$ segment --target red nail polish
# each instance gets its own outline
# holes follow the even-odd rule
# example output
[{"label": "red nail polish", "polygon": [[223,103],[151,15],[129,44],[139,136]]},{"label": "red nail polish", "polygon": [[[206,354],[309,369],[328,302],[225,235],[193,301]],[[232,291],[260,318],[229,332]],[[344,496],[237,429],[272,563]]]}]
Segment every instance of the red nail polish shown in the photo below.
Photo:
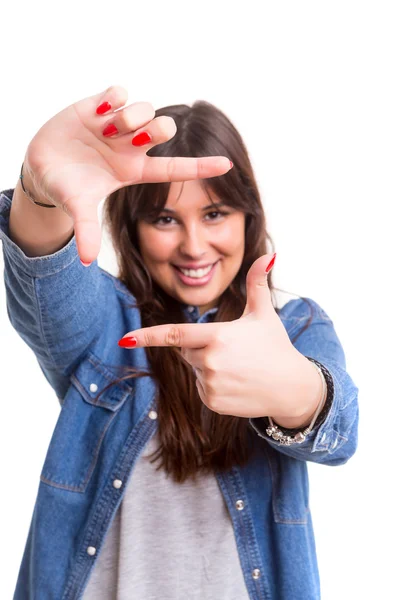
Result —
[{"label": "red nail polish", "polygon": [[90,263],[83,262],[81,259],[80,262],[81,262],[83,266],[88,267],[93,263],[88,262]]},{"label": "red nail polish", "polygon": [[137,146],[141,146],[151,141],[151,139],[150,135],[146,132],[142,132],[134,137],[133,137],[132,141],[132,145]]},{"label": "red nail polish", "polygon": [[98,106],[96,110],[96,112],[98,115],[102,115],[111,109],[111,104],[108,102],[104,102]]},{"label": "red nail polish", "polygon": [[115,134],[118,133],[118,130],[114,124],[110,123],[110,124],[106,126],[102,133],[105,136],[110,136]]},{"label": "red nail polish", "polygon": [[125,337],[121,339],[120,339],[118,343],[119,346],[122,347],[127,348],[131,348],[135,347],[137,343],[137,339],[134,337]]},{"label": "red nail polish", "polygon": [[276,256],[276,253],[275,253],[272,259],[266,269],[266,273],[267,273],[271,270],[274,265],[275,260]]}]

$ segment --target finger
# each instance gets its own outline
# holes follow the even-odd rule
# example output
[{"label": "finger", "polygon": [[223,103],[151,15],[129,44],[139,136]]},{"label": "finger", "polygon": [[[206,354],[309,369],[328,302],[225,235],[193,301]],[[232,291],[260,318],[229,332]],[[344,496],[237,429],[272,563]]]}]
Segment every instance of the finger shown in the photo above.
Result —
[{"label": "finger", "polygon": [[78,253],[82,261],[88,263],[92,263],[99,254],[101,246],[101,240],[102,238],[101,229],[98,217],[98,202],[94,201],[88,204],[73,202],[74,198],[70,198],[63,206],[63,210],[73,219],[74,225],[74,232]]},{"label": "finger", "polygon": [[[116,139],[124,135],[129,134],[129,140],[126,140],[126,144],[131,143],[132,132],[135,132],[135,136],[146,126],[154,121],[155,111],[154,107],[149,102],[136,102],[110,115],[107,121],[98,123],[99,131],[104,139]],[[157,134],[157,123],[152,127],[154,136]],[[170,117],[165,117],[168,119],[175,123]],[[176,125],[175,130],[171,137],[176,133]],[[164,138],[162,141],[166,141]]]},{"label": "finger", "polygon": [[209,178],[222,175],[230,170],[232,164],[230,160],[223,156],[212,156],[210,157],[195,158],[177,157],[146,157],[143,169],[141,182],[145,183],[168,182],[201,179]]},{"label": "finger", "polygon": [[205,348],[194,349],[187,348],[183,347],[180,352],[185,361],[189,364],[194,368],[203,373],[204,367]]},{"label": "finger", "polygon": [[100,136],[105,123],[109,122],[112,114],[126,104],[128,97],[128,92],[123,86],[114,85],[101,92],[78,101],[73,104],[74,108],[80,117],[82,122],[89,125],[100,132]]},{"label": "finger", "polygon": [[[221,326],[221,323],[206,323],[194,324],[173,324],[161,325],[139,329],[128,333],[117,343],[123,347],[156,347],[173,346],[183,348],[203,348],[213,341],[216,333]],[[130,345],[128,338],[135,338],[136,341]]]},{"label": "finger", "polygon": [[128,99],[128,92],[124,87],[117,85],[113,85],[108,88],[99,94],[96,94],[88,98],[91,104],[90,110],[92,114],[101,119],[103,115],[107,115],[108,120],[110,117],[110,113],[124,106]]},{"label": "finger", "polygon": [[144,127],[135,131],[134,136],[131,140],[131,144],[135,147],[144,148],[146,152],[154,146],[158,144],[163,143],[171,139],[176,134],[177,128],[176,124],[173,118],[168,116],[161,116],[155,118]]},{"label": "finger", "polygon": [[246,296],[247,300],[245,309],[242,315],[244,317],[251,313],[261,318],[269,318],[275,311],[272,301],[271,293],[268,281],[268,275],[266,271],[267,267],[272,268],[274,264],[274,258],[275,255],[269,254],[264,255],[255,260],[249,270],[246,277]]}]

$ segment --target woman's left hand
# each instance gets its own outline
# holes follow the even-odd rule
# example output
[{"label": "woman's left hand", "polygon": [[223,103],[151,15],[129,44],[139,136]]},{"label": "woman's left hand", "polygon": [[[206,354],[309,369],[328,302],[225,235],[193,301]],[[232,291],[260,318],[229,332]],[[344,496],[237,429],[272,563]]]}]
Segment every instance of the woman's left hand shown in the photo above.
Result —
[{"label": "woman's left hand", "polygon": [[[256,260],[248,272],[246,281],[247,291],[247,303],[242,316],[238,319],[230,322],[180,324],[168,324],[139,329],[126,334],[119,343],[122,347],[173,346],[180,347],[182,356],[195,370],[199,395],[203,403],[211,410],[219,414],[250,418],[271,416],[277,422],[287,419],[304,420],[315,411],[322,394],[320,378],[310,361],[293,346],[283,324],[273,306],[267,280],[266,269],[273,255],[264,255]],[[127,339],[135,337],[137,344],[125,346]]]}]

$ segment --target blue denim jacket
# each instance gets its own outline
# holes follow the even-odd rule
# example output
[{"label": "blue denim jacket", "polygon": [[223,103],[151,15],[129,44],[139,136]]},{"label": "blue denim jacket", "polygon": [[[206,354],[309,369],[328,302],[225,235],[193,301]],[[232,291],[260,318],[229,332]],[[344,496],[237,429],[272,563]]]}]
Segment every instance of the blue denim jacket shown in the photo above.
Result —
[{"label": "blue denim jacket", "polygon": [[[57,395],[61,408],[42,469],[34,510],[13,600],[76,600],[81,597],[112,520],[123,497],[126,483],[140,453],[157,428],[156,409],[156,386],[151,377],[123,381],[111,387],[95,402],[96,394],[119,375],[109,365],[129,365],[148,369],[145,349],[128,351],[118,346],[118,340],[128,332],[142,327],[139,309],[129,307],[135,299],[122,282],[99,267],[96,261],[88,268],[81,266],[74,236],[64,248],[51,255],[29,258],[8,236],[8,221],[13,192],[11,188],[0,193],[0,237],[3,243],[4,271],[8,313],[11,324],[36,355],[40,368]],[[311,600],[320,598],[320,587],[309,501],[307,460],[334,466],[345,463],[356,450],[358,419],[358,389],[346,371],[345,355],[330,318],[315,301],[309,299],[314,309],[313,322],[293,344],[300,352],[319,361],[330,371],[334,382],[334,400],[327,418],[301,445],[283,446],[266,435],[264,418],[250,419],[257,450],[247,466],[215,474],[230,514],[246,586],[250,600]],[[310,307],[301,298],[289,301],[278,313],[291,340],[310,317]],[[212,309],[200,316],[198,307],[184,307],[191,322],[209,322],[217,309]],[[112,485],[118,479],[123,485]]]}]

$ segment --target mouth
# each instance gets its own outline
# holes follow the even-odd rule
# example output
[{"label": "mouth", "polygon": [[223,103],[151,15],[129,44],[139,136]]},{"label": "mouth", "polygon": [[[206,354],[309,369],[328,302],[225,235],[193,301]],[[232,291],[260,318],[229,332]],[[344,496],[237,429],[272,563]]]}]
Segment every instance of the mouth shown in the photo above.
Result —
[{"label": "mouth", "polygon": [[199,286],[207,284],[212,278],[215,272],[220,259],[213,264],[203,269],[194,270],[190,269],[182,269],[173,265],[172,265],[180,281],[186,285],[191,286]]}]

